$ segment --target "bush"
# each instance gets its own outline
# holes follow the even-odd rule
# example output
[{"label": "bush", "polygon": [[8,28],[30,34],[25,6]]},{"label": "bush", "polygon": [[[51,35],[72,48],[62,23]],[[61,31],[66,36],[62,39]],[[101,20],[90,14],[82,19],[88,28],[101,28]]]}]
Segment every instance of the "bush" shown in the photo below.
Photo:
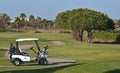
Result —
[{"label": "bush", "polygon": [[18,32],[23,33],[25,31],[18,29],[20,30],[16,29],[9,29],[6,31],[13,32]]},{"label": "bush", "polygon": [[59,33],[71,33],[71,31],[69,30],[60,30]]},{"label": "bush", "polygon": [[120,43],[120,35],[118,35],[116,39],[116,41],[119,45]]},{"label": "bush", "polygon": [[40,30],[36,30],[35,33],[41,33],[41,31]]},{"label": "bush", "polygon": [[95,39],[108,40],[116,40],[120,35],[119,36],[120,33],[119,32],[111,31],[97,31],[93,33],[92,38]]}]

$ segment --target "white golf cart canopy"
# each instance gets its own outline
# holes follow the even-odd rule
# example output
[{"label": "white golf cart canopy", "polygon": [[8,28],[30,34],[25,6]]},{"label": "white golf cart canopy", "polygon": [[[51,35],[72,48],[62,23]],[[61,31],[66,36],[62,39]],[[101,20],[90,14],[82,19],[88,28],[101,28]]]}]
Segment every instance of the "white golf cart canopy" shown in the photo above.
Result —
[{"label": "white golf cart canopy", "polygon": [[19,39],[16,39],[16,50],[17,54],[20,54],[21,53],[21,49],[19,47],[19,42],[26,41],[35,41],[35,43],[37,47],[37,48],[40,52],[40,48],[39,45],[37,41],[40,39],[37,38],[23,38]]},{"label": "white golf cart canopy", "polygon": [[23,41],[36,41],[40,39],[36,38],[22,38],[20,39],[16,39],[16,42]]}]

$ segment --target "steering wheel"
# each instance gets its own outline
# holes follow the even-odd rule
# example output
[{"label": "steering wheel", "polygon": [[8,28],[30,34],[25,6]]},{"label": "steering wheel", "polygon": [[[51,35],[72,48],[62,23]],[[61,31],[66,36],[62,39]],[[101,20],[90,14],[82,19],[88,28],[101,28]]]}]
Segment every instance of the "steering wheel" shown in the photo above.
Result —
[{"label": "steering wheel", "polygon": [[33,46],[29,49],[32,50],[33,50]]}]

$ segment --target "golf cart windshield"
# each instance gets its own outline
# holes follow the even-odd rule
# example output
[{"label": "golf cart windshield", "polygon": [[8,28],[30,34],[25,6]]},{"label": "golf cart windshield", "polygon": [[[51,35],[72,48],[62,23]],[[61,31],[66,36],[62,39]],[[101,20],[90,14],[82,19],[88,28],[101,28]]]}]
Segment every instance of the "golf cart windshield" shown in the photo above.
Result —
[{"label": "golf cart windshield", "polygon": [[37,48],[40,52],[40,48],[39,45],[37,41],[40,39],[37,38],[24,38],[20,39],[16,39],[16,54],[21,54],[21,50],[19,46],[19,42],[26,41],[35,41],[35,43],[37,47]]}]

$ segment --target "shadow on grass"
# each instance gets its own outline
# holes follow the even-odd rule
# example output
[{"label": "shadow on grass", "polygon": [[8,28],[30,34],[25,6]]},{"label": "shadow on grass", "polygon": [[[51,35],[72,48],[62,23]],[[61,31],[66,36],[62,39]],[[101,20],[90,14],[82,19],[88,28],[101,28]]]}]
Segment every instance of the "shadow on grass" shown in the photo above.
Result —
[{"label": "shadow on grass", "polygon": [[[73,65],[57,66],[57,67],[44,68],[44,69],[30,69],[30,70],[14,70],[14,71],[3,71],[3,72],[0,72],[0,73],[53,73],[59,70],[62,70],[62,69],[68,68],[73,66],[82,65],[82,64],[72,64]],[[84,64],[84,63],[83,63]]]},{"label": "shadow on grass", "polygon": [[116,70],[112,70],[104,72],[102,73],[120,73],[120,69],[114,69]]},{"label": "shadow on grass", "polygon": [[[59,62],[53,62],[46,64],[48,65],[42,65],[45,66],[59,66],[66,65],[75,64],[77,62],[72,62],[68,61],[64,62],[66,61],[63,61]],[[23,64],[22,66],[41,66],[35,62],[36,63],[33,62],[32,64],[30,63]]]},{"label": "shadow on grass", "polygon": [[93,44],[119,44],[115,41],[111,42],[104,42],[98,41],[94,41]]},{"label": "shadow on grass", "polygon": [[8,51],[8,49],[0,49],[0,51]]},{"label": "shadow on grass", "polygon": [[67,64],[72,64],[77,62],[73,62],[67,61],[66,62],[62,61],[63,62],[53,62],[47,65],[56,65]]}]

